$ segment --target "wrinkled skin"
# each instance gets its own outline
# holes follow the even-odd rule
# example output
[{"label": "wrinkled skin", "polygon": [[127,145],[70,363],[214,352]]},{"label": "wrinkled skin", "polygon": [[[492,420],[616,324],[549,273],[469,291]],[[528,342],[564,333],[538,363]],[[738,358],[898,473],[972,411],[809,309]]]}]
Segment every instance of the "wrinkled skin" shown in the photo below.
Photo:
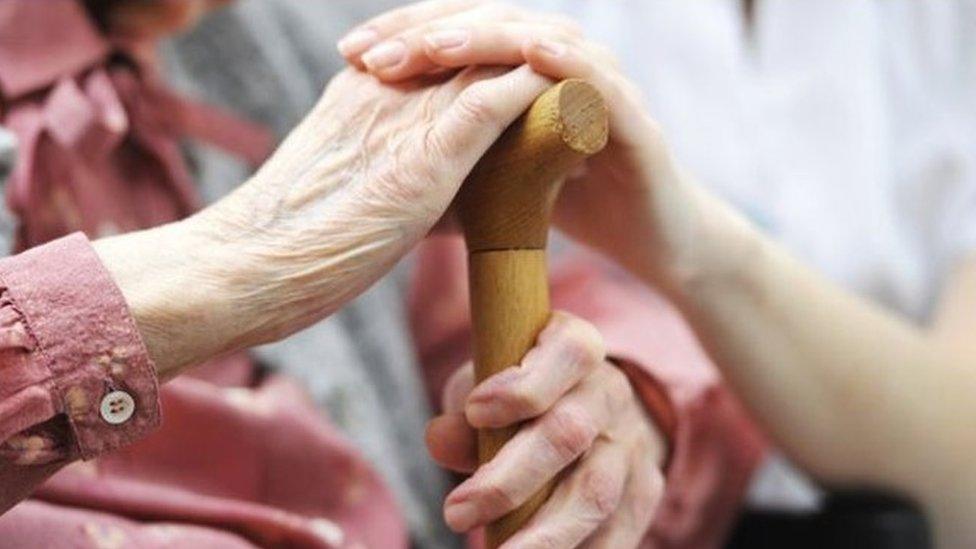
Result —
[{"label": "wrinkled skin", "polygon": [[[476,81],[505,71],[482,69],[468,70],[436,86],[425,82],[384,86],[368,75],[351,68],[333,78],[321,100],[248,184],[199,216],[214,240],[245,240],[240,259],[249,262],[248,272],[261,272],[257,287],[245,291],[259,294],[275,284],[274,303],[291,312],[278,329],[290,332],[335,309],[368,287],[423,238],[447,208],[473,164],[514,117],[549,83],[526,69],[472,85]],[[516,98],[505,117],[498,116],[486,94],[500,93]],[[257,299],[252,305],[261,309],[272,305]],[[302,304],[312,301],[319,305],[311,310]]]},{"label": "wrinkled skin", "polygon": [[251,179],[221,201],[180,223],[98,242],[96,248],[125,293],[163,378],[170,378],[184,367],[220,353],[280,339],[330,314],[372,284],[423,238],[447,208],[470,169],[500,134],[552,82],[524,67],[513,71],[477,69],[403,85],[385,84],[359,70],[347,69],[332,80],[319,102]]}]

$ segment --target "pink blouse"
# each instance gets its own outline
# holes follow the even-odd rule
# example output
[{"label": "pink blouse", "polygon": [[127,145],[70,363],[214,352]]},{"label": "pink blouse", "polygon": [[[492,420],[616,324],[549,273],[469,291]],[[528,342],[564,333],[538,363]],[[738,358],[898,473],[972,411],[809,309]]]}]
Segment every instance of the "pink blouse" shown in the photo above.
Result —
[{"label": "pink blouse", "polygon": [[[8,203],[20,221],[19,243],[29,250],[0,261],[0,532],[0,547],[405,547],[410,543],[403,515],[379,475],[290,381],[277,376],[260,377],[245,354],[226,356],[159,388],[152,364],[120,292],[81,233],[50,241],[75,230],[94,236],[171,221],[191,211],[198,201],[178,149],[178,139],[187,133],[209,138],[257,161],[267,136],[247,123],[195,107],[168,94],[142,60],[128,64],[108,61],[110,53],[127,53],[95,31],[75,0],[5,0],[0,6],[0,122],[18,135],[21,155],[7,190]],[[596,323],[672,444],[665,501],[645,543],[649,547],[710,547],[718,545],[734,516],[752,471],[761,456],[763,442],[700,349],[686,324],[666,301],[589,255],[573,254],[557,263],[552,283],[554,303]],[[434,402],[448,374],[469,355],[463,254],[456,239],[439,238],[422,245],[411,294],[412,325]],[[219,116],[233,132],[215,132],[207,117]],[[159,112],[184,113],[161,123]]]}]

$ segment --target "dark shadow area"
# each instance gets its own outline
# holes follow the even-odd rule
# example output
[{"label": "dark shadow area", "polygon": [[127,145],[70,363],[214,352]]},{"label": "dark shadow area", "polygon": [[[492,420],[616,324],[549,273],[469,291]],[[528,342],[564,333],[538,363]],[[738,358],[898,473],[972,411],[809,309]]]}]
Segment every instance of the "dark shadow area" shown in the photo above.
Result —
[{"label": "dark shadow area", "polygon": [[814,515],[775,511],[746,511],[740,519],[725,549],[768,549],[779,548],[802,549],[927,549],[933,547],[926,518],[914,504],[894,497],[868,492],[843,492],[830,495],[822,510]]}]

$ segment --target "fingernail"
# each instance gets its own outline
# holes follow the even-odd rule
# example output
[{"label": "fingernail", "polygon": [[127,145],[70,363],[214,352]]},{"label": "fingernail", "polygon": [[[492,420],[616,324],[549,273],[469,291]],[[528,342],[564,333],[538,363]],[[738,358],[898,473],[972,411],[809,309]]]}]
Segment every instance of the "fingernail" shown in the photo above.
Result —
[{"label": "fingernail", "polygon": [[375,30],[368,28],[362,29],[355,29],[342,38],[337,43],[337,48],[342,55],[355,55],[365,50],[375,44],[379,37],[378,33]]},{"label": "fingernail", "polygon": [[375,46],[364,54],[362,58],[364,64],[371,70],[375,70],[392,67],[400,63],[404,59],[406,52],[405,44],[401,41],[397,41],[385,42]]},{"label": "fingernail", "polygon": [[447,49],[459,47],[465,44],[469,38],[469,31],[461,29],[447,29],[433,32],[425,36],[425,40],[433,49]]},{"label": "fingernail", "polygon": [[477,506],[472,502],[467,501],[449,505],[445,508],[445,520],[451,528],[457,531],[465,531],[470,529],[477,523],[478,517]]},{"label": "fingernail", "polygon": [[536,47],[548,55],[554,57],[562,56],[565,52],[567,48],[563,44],[549,40],[538,40],[536,43]]}]

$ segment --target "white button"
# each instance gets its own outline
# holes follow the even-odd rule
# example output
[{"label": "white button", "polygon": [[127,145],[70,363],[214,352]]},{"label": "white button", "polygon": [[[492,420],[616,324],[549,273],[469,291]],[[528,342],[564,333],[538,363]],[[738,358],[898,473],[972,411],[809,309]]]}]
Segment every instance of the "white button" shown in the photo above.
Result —
[{"label": "white button", "polygon": [[108,393],[102,400],[100,410],[102,419],[108,423],[115,425],[123,423],[130,419],[135,410],[135,402],[131,395],[124,391],[119,390]]}]

